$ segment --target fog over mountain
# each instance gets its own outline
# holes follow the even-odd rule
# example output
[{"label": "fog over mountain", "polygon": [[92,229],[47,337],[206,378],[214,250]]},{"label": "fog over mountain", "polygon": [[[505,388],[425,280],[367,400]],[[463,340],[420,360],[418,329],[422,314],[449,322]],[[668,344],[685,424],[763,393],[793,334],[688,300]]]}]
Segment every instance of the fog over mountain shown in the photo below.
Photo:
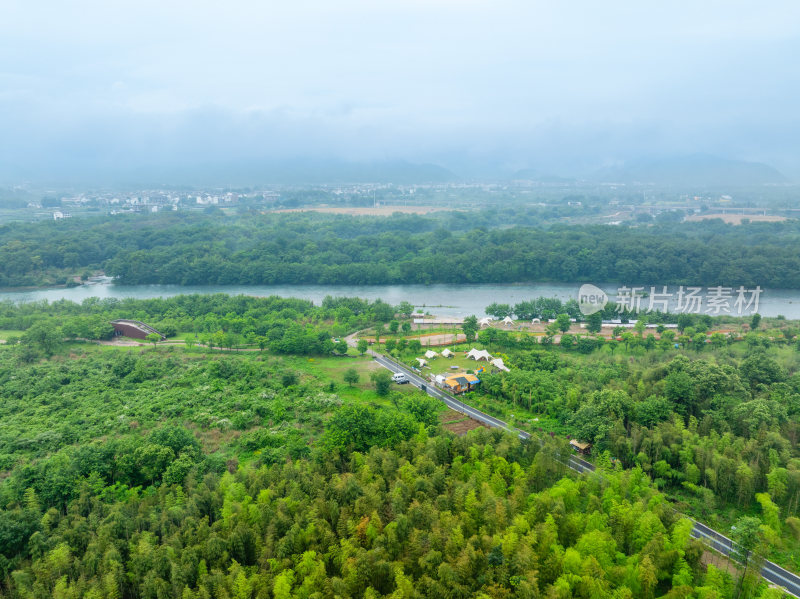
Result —
[{"label": "fog over mountain", "polygon": [[655,159],[639,159],[619,166],[603,168],[590,175],[591,180],[604,182],[647,183],[660,185],[725,186],[745,186],[787,183],[787,178],[773,167],[762,163],[723,159],[717,156],[701,155],[692,155]]},{"label": "fog over mountain", "polygon": [[[534,171],[548,177],[643,176],[666,182],[685,157],[717,157],[677,169],[690,177],[724,178],[727,171],[743,173],[747,182],[800,181],[800,120],[796,108],[800,77],[795,58],[800,52],[800,4],[786,1],[762,5],[742,1],[676,2],[645,6],[625,1],[560,3],[472,0],[300,2],[286,3],[137,2],[122,15],[117,6],[93,0],[42,5],[13,0],[4,3],[0,37],[0,183],[32,181],[71,183],[149,181],[189,184],[199,177],[221,183],[252,183],[261,180],[399,178],[437,181],[451,178],[511,178],[517,171]],[[726,160],[765,164],[758,168]]]}]

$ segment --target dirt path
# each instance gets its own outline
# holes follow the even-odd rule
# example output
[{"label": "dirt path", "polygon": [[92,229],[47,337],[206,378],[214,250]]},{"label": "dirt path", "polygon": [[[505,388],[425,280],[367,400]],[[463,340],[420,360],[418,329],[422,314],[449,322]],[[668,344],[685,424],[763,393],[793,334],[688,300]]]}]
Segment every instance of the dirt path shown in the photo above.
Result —
[{"label": "dirt path", "polygon": [[[111,340],[94,341],[100,345],[123,347],[143,347],[152,345],[151,343],[143,341],[139,341],[129,338],[118,337]],[[260,348],[245,347],[241,348],[234,348],[230,350],[226,348],[214,346],[210,348],[206,345],[196,344],[193,346],[202,350],[208,349],[220,351],[245,352],[261,351]],[[181,340],[167,340],[169,341],[159,343],[158,347],[180,346],[185,347],[185,342]]]},{"label": "dirt path", "polygon": [[[466,336],[462,333],[455,334],[451,333],[443,333],[441,334],[427,335],[413,338],[420,341],[422,347],[435,346],[440,346],[449,345],[455,343],[462,343],[466,341]],[[363,339],[368,342],[375,343],[375,337],[359,337],[359,334],[365,331],[358,331],[345,337],[344,339],[350,347],[356,347],[358,340]],[[384,339],[389,337],[381,337]]]},{"label": "dirt path", "polygon": [[461,343],[466,342],[466,335],[462,333],[456,334],[438,334],[420,337],[419,340],[423,347],[449,345],[455,343]]},{"label": "dirt path", "polygon": [[143,342],[139,342],[129,338],[117,337],[110,340],[100,340],[95,342],[99,345],[124,347],[139,346],[143,346],[146,344]]}]

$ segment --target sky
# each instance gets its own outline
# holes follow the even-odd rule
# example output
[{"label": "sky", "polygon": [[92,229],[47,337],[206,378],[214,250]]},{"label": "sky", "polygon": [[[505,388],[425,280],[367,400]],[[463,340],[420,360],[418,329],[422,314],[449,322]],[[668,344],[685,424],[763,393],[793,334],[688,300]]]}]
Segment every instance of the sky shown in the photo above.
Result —
[{"label": "sky", "polygon": [[399,160],[439,164],[460,174],[529,168],[547,174],[573,175],[646,156],[706,154],[767,163],[800,180],[800,3],[791,0],[760,3],[731,0],[656,1],[352,0],[235,1],[231,2],[75,0],[70,2],[0,0],[0,176],[7,180],[65,176],[92,178],[120,172],[304,159],[375,162]]}]

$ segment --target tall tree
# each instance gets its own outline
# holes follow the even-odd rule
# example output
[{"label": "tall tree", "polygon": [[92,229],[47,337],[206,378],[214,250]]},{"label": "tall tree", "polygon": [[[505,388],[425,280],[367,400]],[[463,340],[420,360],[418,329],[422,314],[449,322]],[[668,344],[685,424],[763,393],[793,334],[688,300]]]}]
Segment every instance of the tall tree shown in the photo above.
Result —
[{"label": "tall tree", "polygon": [[355,368],[350,368],[345,371],[343,378],[344,382],[348,383],[348,385],[352,387],[353,385],[357,384],[360,378],[359,374]]},{"label": "tall tree", "polygon": [[462,329],[466,337],[468,342],[474,341],[476,334],[478,330],[478,321],[476,315],[472,315],[465,318],[462,325]]},{"label": "tall tree", "polygon": [[390,390],[392,381],[391,376],[387,370],[382,368],[379,370],[371,372],[370,378],[375,386],[376,393],[381,396],[387,396]]},{"label": "tall tree", "polygon": [[62,334],[60,328],[56,326],[50,321],[39,321],[30,326],[26,332],[22,335],[22,343],[35,348],[41,351],[46,355],[51,356],[62,342]]},{"label": "tall tree", "polygon": [[159,334],[155,333],[149,333],[145,338],[146,341],[153,344],[154,349],[161,340],[161,336]]},{"label": "tall tree", "polygon": [[587,317],[587,330],[591,333],[600,333],[602,329],[602,312],[595,312]]}]

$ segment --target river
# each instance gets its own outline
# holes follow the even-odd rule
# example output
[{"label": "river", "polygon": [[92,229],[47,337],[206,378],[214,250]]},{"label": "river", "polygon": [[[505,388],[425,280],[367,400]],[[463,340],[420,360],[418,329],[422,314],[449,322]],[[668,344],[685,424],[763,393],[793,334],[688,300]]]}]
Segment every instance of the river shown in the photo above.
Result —
[{"label": "river", "polygon": [[[472,314],[483,315],[485,307],[494,302],[512,304],[540,297],[555,297],[564,301],[578,297],[579,285],[551,283],[531,284],[409,285],[346,286],[316,285],[242,286],[114,285],[109,279],[96,283],[70,288],[50,288],[21,291],[6,290],[0,292],[0,300],[23,301],[55,300],[64,299],[80,302],[89,297],[108,298],[137,298],[141,299],[189,294],[225,293],[235,295],[269,296],[274,295],[307,299],[319,304],[325,296],[355,296],[371,300],[381,299],[395,306],[405,299],[424,311],[436,315],[460,317]],[[760,292],[758,312],[764,316],[782,315],[791,319],[800,319],[800,290],[779,290],[767,289]],[[611,301],[618,300],[618,286],[613,283],[598,286],[609,294]],[[671,286],[666,290],[673,295],[669,301],[670,311],[677,311],[676,300],[679,287]],[[735,307],[736,293],[734,289],[728,304],[731,314],[736,315],[737,311]],[[708,310],[708,298],[699,311],[715,315],[714,309]],[[641,306],[645,309],[650,300],[646,297],[641,299]],[[752,312],[752,306],[742,314]],[[707,295],[708,290],[704,288],[702,294]]]}]

